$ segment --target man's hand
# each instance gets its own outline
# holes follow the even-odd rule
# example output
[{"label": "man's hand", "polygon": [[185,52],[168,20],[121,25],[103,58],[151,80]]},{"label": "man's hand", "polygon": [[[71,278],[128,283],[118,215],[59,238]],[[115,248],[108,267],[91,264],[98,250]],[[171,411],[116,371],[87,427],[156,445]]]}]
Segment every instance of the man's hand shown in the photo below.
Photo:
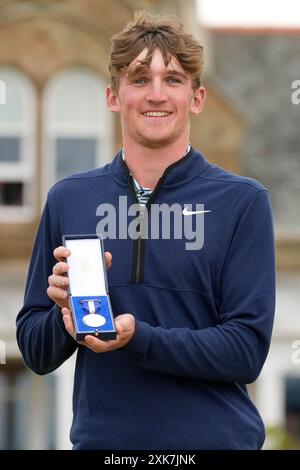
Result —
[{"label": "man's hand", "polygon": [[[93,351],[99,353],[121,348],[125,346],[131,339],[135,332],[135,319],[132,314],[126,313],[119,316],[115,318],[115,324],[117,335],[117,339],[115,340],[103,341],[93,336],[89,335],[85,337],[84,341],[80,341],[79,343],[86,346]],[[70,334],[75,340],[75,331],[73,323],[71,311],[67,308],[62,309],[63,320],[66,328]]]},{"label": "man's hand", "polygon": [[[71,255],[71,251],[63,246],[59,246],[61,247],[56,248],[53,253],[58,262],[54,265],[53,270],[53,274],[49,276],[48,281],[49,286],[47,289],[47,293],[50,298],[61,308],[70,308],[68,296],[68,292],[69,280],[66,274],[67,274],[69,267],[65,260],[65,259]],[[105,252],[106,269],[109,269],[111,265],[112,260],[112,256],[110,252]]]}]

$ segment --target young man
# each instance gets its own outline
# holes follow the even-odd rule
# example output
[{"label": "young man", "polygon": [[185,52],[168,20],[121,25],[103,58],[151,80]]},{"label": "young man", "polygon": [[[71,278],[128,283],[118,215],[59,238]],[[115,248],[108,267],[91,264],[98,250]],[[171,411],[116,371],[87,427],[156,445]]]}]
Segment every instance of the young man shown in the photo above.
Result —
[{"label": "young man", "polygon": [[[259,182],[232,174],[210,164],[189,143],[189,115],[201,113],[206,92],[200,84],[202,65],[202,47],[175,22],[141,14],[113,39],[110,61],[111,84],[107,89],[107,103],[112,112],[120,113],[123,136],[123,147],[111,164],[96,170],[71,176],[58,183],[50,190],[37,237],[30,267],[24,306],[17,318],[17,337],[26,364],[39,374],[52,372],[77,350],[77,358],[74,389],[74,418],[70,437],[75,449],[260,449],[264,441],[264,426],[255,407],[248,397],[246,385],[258,377],[268,352],[274,315],[274,249],[271,214],[267,190]],[[74,331],[67,293],[67,265],[64,261],[71,253],[62,246],[62,234],[95,233],[99,218],[96,212],[100,203],[109,203],[118,209],[121,197],[126,197],[129,205],[139,201],[142,215],[137,226],[138,237],[108,237],[105,241],[110,296],[118,335],[116,340],[103,341],[88,335],[80,345],[74,339]],[[197,226],[193,244],[184,229],[178,237],[176,222],[169,216],[170,237],[163,236],[163,229],[156,226],[158,237],[142,237],[145,224],[157,207],[174,207],[180,208],[180,227]],[[132,218],[125,216],[126,229]]]}]

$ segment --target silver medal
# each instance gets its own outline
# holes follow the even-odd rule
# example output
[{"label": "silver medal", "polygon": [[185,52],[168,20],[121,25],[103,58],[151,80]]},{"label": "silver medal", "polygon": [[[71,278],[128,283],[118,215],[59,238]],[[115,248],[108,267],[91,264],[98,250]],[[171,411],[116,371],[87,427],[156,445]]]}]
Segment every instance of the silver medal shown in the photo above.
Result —
[{"label": "silver medal", "polygon": [[84,324],[90,327],[98,327],[103,326],[106,322],[106,320],[104,316],[95,313],[95,305],[93,300],[89,300],[88,303],[87,301],[88,305],[89,314],[85,315],[82,320]]},{"label": "silver medal", "polygon": [[92,314],[88,314],[84,316],[82,320],[85,325],[92,327],[98,327],[102,326],[106,323],[106,319],[101,315],[93,313]]}]

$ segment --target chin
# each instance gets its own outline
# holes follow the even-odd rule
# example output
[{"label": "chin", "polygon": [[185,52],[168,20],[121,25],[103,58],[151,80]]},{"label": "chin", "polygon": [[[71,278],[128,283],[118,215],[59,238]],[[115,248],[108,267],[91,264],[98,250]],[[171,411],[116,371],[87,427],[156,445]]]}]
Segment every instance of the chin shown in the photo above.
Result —
[{"label": "chin", "polygon": [[145,139],[141,142],[140,143],[144,146],[150,148],[160,148],[165,146],[173,142],[173,140],[172,139],[168,140],[164,139],[156,140],[152,140],[148,139],[148,140]]},{"label": "chin", "polygon": [[173,135],[163,136],[157,136],[153,137],[153,135],[151,136],[140,135],[138,139],[139,143],[146,147],[153,148],[160,148],[164,146],[168,145],[174,142],[178,137],[179,136],[175,136],[172,134]]}]

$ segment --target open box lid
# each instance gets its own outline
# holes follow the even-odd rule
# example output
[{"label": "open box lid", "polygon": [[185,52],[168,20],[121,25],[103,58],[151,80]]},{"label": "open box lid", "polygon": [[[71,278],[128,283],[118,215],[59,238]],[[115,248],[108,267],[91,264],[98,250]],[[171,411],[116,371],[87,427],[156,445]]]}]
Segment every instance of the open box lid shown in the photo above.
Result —
[{"label": "open box lid", "polygon": [[103,240],[96,235],[91,235],[63,235],[63,244],[72,252],[67,261],[69,266],[69,270],[68,274],[70,282],[70,296],[103,296],[108,295],[108,287],[105,262]]}]

